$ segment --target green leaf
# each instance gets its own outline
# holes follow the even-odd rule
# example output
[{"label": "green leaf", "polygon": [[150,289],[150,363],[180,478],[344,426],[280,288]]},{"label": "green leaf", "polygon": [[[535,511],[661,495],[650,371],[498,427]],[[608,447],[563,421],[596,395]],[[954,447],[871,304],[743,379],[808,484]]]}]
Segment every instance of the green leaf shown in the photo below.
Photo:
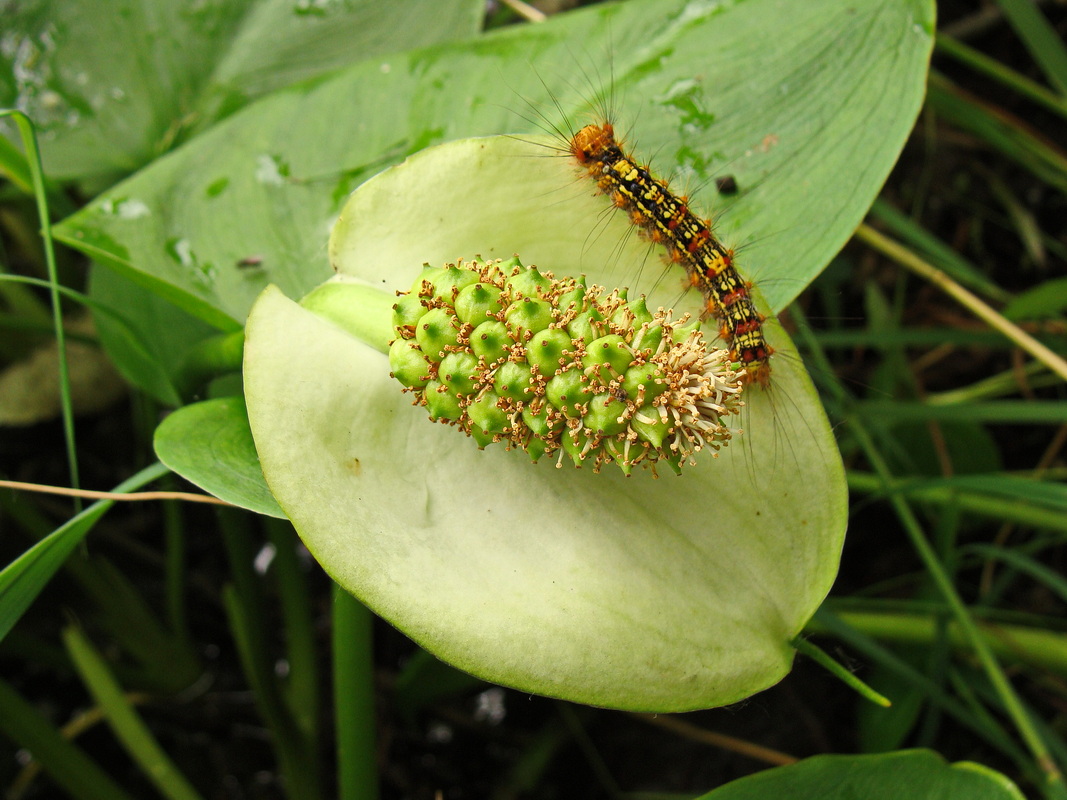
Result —
[{"label": "green leaf", "polygon": [[157,456],[167,467],[215,496],[246,509],[278,518],[286,517],[264,484],[242,397],[227,397],[202,402],[184,407],[169,415],[158,427],[154,436],[154,446]]},{"label": "green leaf", "polygon": [[122,309],[122,317],[94,310],[94,320],[100,341],[127,381],[169,407],[179,405],[181,398],[177,380],[187,353],[199,341],[215,333],[215,329],[170,303],[161,296],[133,283],[110,269],[98,266],[91,271],[90,298],[105,307]]},{"label": "green leaf", "polygon": [[[647,244],[607,233],[593,241],[574,219],[597,216],[606,199],[577,192],[544,206],[545,191],[571,169],[560,160],[523,157],[540,151],[537,145],[497,136],[434,147],[362,187],[348,203],[331,239],[330,253],[341,276],[306,299],[315,314],[268,288],[254,307],[246,331],[245,382],[249,418],[268,485],[312,552],[341,585],[440,658],[488,680],[591,704],[656,711],[682,710],[731,703],[780,680],[791,666],[791,640],[822,601],[836,573],[846,518],[843,472],[828,423],[793,348],[775,321],[765,324],[776,353],[772,388],[746,395],[746,433],[714,459],[704,452],[680,479],[560,469],[493,446],[482,452],[452,429],[430,423],[390,379],[379,313],[396,302],[393,293],[376,293],[358,273],[372,273],[388,289],[412,283],[424,259],[434,264],[463,253],[503,254],[531,249],[542,268],[566,274],[587,266],[591,283],[604,283],[619,266],[643,257]],[[388,227],[400,212],[423,237],[414,239]],[[320,300],[337,294],[347,286],[350,324],[342,319],[342,304]],[[467,214],[466,191],[480,198],[479,214]]]},{"label": "green leaf", "polygon": [[111,0],[104,14],[95,0],[40,0],[5,6],[3,47],[0,51],[0,105],[21,108],[43,128],[45,167],[53,179],[104,178],[134,171],[178,142],[263,94],[350,63],[355,52],[365,59],[386,52],[472,36],[480,24],[481,3],[416,0],[386,4],[368,0],[339,3],[295,3],[290,0],[235,0],[194,4],[133,0]]},{"label": "green leaf", "polygon": [[815,756],[793,765],[771,769],[738,780],[702,796],[701,800],[764,800],[769,797],[786,797],[790,800],[897,800],[905,797],[911,800],[1023,800],[1023,794],[1007,777],[985,766],[971,762],[949,764],[933,751],[912,750],[880,755],[848,756]]},{"label": "green leaf", "polygon": [[[560,16],[547,24],[501,30],[471,44],[441,46],[362,62],[318,82],[271,95],[231,117],[102,197],[59,227],[57,235],[219,327],[244,317],[258,292],[271,281],[295,298],[327,278],[321,244],[346,195],[374,173],[429,144],[477,134],[542,132],[554,123],[567,135],[588,116],[588,100],[601,86],[587,87],[575,74],[592,73],[591,83],[610,82],[617,125],[662,174],[694,186],[693,206],[715,214],[727,244],[744,245],[739,257],[746,274],[760,281],[772,309],[781,309],[839,250],[866,212],[893,164],[921,106],[933,24],[933,4],[927,0],[884,0],[857,5],[843,0],[811,0],[782,15],[774,0],[745,0],[727,5],[656,1],[602,6]],[[588,188],[560,156],[562,181],[540,198],[540,212]],[[709,181],[729,172],[743,189],[734,200],[717,197]],[[414,230],[402,209],[383,234],[400,231],[416,243],[428,230]],[[592,61],[612,52],[610,65],[588,67],[573,55],[577,42]],[[571,220],[596,239],[600,216]],[[661,267],[649,263],[639,289],[653,286]],[[464,211],[475,218],[484,204],[477,200]],[[633,267],[614,282],[636,280]],[[256,268],[240,267],[252,255]]]}]

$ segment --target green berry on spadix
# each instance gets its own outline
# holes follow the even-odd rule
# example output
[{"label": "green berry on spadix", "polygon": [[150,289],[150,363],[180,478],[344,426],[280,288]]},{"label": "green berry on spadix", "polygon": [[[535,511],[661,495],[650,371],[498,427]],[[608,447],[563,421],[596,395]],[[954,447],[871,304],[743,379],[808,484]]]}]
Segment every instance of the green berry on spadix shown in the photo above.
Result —
[{"label": "green berry on spadix", "polygon": [[629,302],[618,290],[605,295],[602,288],[525,267],[518,260],[457,263],[438,269],[427,268],[394,307],[393,325],[397,338],[389,349],[392,374],[435,421],[458,426],[481,446],[500,441],[525,450],[534,459],[557,453],[557,467],[566,455],[579,467],[588,462],[596,470],[613,461],[628,475],[637,464],[655,468],[661,460],[677,472],[697,450],[719,450],[732,436],[723,419],[740,411],[741,385],[725,351],[709,347],[697,325],[662,309],[650,314],[642,297]]}]

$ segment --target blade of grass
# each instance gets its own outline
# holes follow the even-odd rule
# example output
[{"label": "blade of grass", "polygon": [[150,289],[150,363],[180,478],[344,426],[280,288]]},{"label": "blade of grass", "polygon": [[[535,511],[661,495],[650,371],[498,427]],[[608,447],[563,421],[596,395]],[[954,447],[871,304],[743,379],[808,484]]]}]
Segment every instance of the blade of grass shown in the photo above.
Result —
[{"label": "blade of grass", "polygon": [[84,587],[95,608],[94,621],[113,636],[114,640],[139,667],[137,685],[168,694],[174,694],[192,685],[202,675],[202,667],[196,650],[186,639],[177,635],[157,618],[155,611],[138,589],[108,560],[96,557],[94,564],[97,579]]},{"label": "blade of grass", "polygon": [[[69,368],[65,343],[65,336],[59,294],[59,285],[43,169],[34,125],[28,116],[18,110],[1,110],[0,118],[10,116],[18,128],[27,160],[39,217],[50,286],[54,331],[58,352],[58,364],[61,393],[61,408],[71,485],[75,488],[80,488],[80,481],[76,448]],[[74,509],[77,514],[82,510],[81,498],[74,498]]]},{"label": "blade of grass", "polygon": [[251,516],[224,509],[217,513],[229,559],[233,583],[223,589],[224,605],[243,669],[260,713],[270,730],[279,766],[290,800],[317,800],[320,796],[320,776],[315,754],[284,697],[282,687],[275,673],[266,634],[269,629],[265,612],[266,604],[262,584],[254,569],[257,547],[249,529]]},{"label": "blade of grass", "polygon": [[862,348],[872,348],[882,350],[897,350],[910,347],[932,348],[948,344],[959,347],[1009,347],[1010,343],[1006,342],[1003,337],[993,331],[963,331],[951,328],[889,330],[847,329],[831,331],[819,331],[813,334],[822,347],[847,349]]},{"label": "blade of grass", "polygon": [[1057,385],[1061,382],[1057,376],[1046,373],[1041,362],[1034,361],[1025,365],[1020,369],[1008,369],[973,382],[968,385],[940,392],[930,392],[923,398],[927,404],[940,406],[959,405],[993,397],[1015,396],[1019,393],[1021,384],[1031,389],[1047,386]]},{"label": "blade of grass", "polygon": [[375,800],[378,796],[376,753],[376,724],[372,651],[372,613],[354,597],[335,584],[333,588],[333,659],[334,713],[338,753],[338,800]]},{"label": "blade of grass", "polygon": [[[36,544],[4,568],[0,575],[0,640],[6,635],[79,543],[105,512],[111,508],[115,501],[109,498],[93,504]],[[117,493],[127,493],[155,480],[168,472],[167,468],[157,463],[145,468],[115,488]]]},{"label": "blade of grass", "polygon": [[[88,295],[60,284],[56,289],[60,294],[85,306],[95,312],[105,314],[128,329],[133,330],[132,325],[116,310],[97,301]],[[42,287],[46,289],[52,288],[52,284],[48,281],[28,276],[8,274],[0,274],[0,283],[10,283],[25,284]]]},{"label": "blade of grass", "polygon": [[[26,333],[44,336],[45,334],[50,339],[53,334],[53,328],[51,320],[43,323],[13,314],[0,314],[0,329],[21,333]],[[99,346],[99,338],[84,333],[68,332],[67,342],[76,342],[93,346]],[[10,357],[13,353],[9,351],[2,354]],[[3,342],[0,347],[8,343]]]},{"label": "blade of grass", "polygon": [[[562,720],[551,719],[523,743],[522,749],[504,775],[498,778],[489,796],[489,800],[509,800],[532,795],[545,781],[545,774],[560,751],[574,739]],[[599,787],[605,796],[615,800],[622,797],[617,785],[604,768],[602,761],[596,757],[591,761],[586,757],[592,772],[598,776]],[[561,703],[557,707],[563,713],[571,707]],[[576,726],[580,727],[580,722],[575,721]]]},{"label": "blade of grass", "polygon": [[0,173],[24,194],[31,194],[34,189],[33,179],[27,159],[7,137],[0,137]]},{"label": "blade of grass", "polygon": [[959,422],[986,422],[1019,425],[1025,424],[1058,425],[1067,422],[1067,403],[1054,401],[1046,402],[1028,400],[956,403],[951,404],[889,400],[869,400],[856,403],[856,412],[867,420],[922,421],[935,420]]},{"label": "blade of grass", "polygon": [[[0,261],[0,294],[6,313],[12,317],[24,320],[29,323],[45,323],[51,326],[51,313],[48,305],[42,302],[28,287],[20,285],[9,279],[16,276],[11,276],[4,272],[6,265]],[[44,285],[48,286],[47,281],[43,281]]]},{"label": "blade of grass", "polygon": [[[1059,632],[999,623],[983,622],[975,624],[984,642],[998,656],[1017,660],[1028,665],[1049,671],[1061,677],[1067,677],[1067,636]],[[881,641],[928,647],[940,639],[939,614],[919,614],[841,611],[836,614],[842,622]],[[943,630],[955,652],[973,653],[972,642],[966,638],[958,625],[951,623]]]},{"label": "blade of grass", "polygon": [[165,753],[144,722],[127,700],[104,660],[77,626],[71,625],[64,629],[63,638],[77,671],[105,715],[109,724],[124,748],[162,795],[170,800],[202,800],[201,796],[193,787]]},{"label": "blade of grass", "polygon": [[964,545],[960,550],[960,554],[974,553],[989,559],[999,560],[1037,581],[1059,596],[1063,602],[1067,602],[1067,580],[1058,572],[1045,566],[1028,555],[1007,548],[981,544]]},{"label": "blade of grass", "polygon": [[1044,270],[1048,265],[1048,253],[1044,241],[1044,235],[1034,210],[1030,204],[1019,198],[1014,190],[998,175],[990,170],[979,167],[975,169],[979,176],[985,178],[993,195],[1000,204],[1011,226],[1023,247],[1023,252],[1039,269]]},{"label": "blade of grass", "polygon": [[961,283],[997,302],[1006,303],[1012,299],[1012,295],[987,278],[976,266],[961,256],[947,244],[888,202],[880,198],[875,200],[870,212],[872,216],[883,224],[890,232],[904,240],[908,245],[926,256],[936,266]]},{"label": "blade of grass", "polygon": [[987,104],[956,86],[944,76],[932,71],[928,83],[927,104],[942,117],[962,129],[968,131],[1016,162],[1042,180],[1062,191],[1067,191],[1067,155],[1036,132],[1032,132],[1025,122],[1001,109]]},{"label": "blade of grass", "polygon": [[[29,161],[25,155],[17,149],[13,143],[5,137],[0,137],[0,175],[6,178],[21,192],[28,195],[35,191],[34,180]],[[45,185],[48,192],[49,203],[56,213],[58,218],[63,218],[71,214],[76,210],[73,204],[52,182],[46,180]]]},{"label": "blade of grass", "polygon": [[864,223],[860,225],[856,232],[857,237],[896,262],[943,290],[992,327],[1007,337],[1062,378],[1067,381],[1067,362],[1047,347],[1001,315],[968,290],[949,278],[946,274],[927,263],[908,250]]},{"label": "blade of grass", "polygon": [[[62,561],[62,568],[80,589],[89,603],[78,610],[93,614],[94,621],[110,638],[111,643],[133,657],[116,663],[114,670],[124,684],[151,687],[154,691],[171,693],[184,688],[200,674],[201,669],[195,649],[183,638],[156,618],[155,612],[121,572],[106,559],[98,555],[87,558],[77,554]],[[19,525],[29,537],[41,541],[51,534],[51,523],[34,504],[14,501],[9,493],[1,493],[0,509]],[[106,499],[123,499],[151,493],[133,493],[109,495]],[[20,630],[16,627],[4,641],[7,646]],[[68,665],[67,657],[62,655],[63,669]],[[0,481],[0,488],[13,483]]]},{"label": "blade of grass", "polygon": [[[1054,727],[1047,724],[1035,710],[1031,704],[1024,702],[1024,707],[1038,731],[1049,745],[1059,763],[1067,763],[1067,745],[1062,737],[1061,732]],[[980,699],[991,704],[996,705],[995,690],[986,682],[980,679],[976,681],[973,676],[961,677],[961,681],[966,681]]]},{"label": "blade of grass", "polygon": [[6,682],[0,679],[0,730],[19,747],[26,749],[54,782],[75,800],[132,800],[131,796],[110,778],[98,764],[87,756],[83,750],[66,738],[28,702]]},{"label": "blade of grass", "polygon": [[180,505],[175,502],[163,502],[163,524],[165,536],[165,566],[164,570],[167,617],[171,630],[184,641],[190,642],[185,601],[186,575],[186,540]]},{"label": "blade of grass", "polygon": [[[955,503],[964,511],[998,520],[1067,533],[1067,516],[1062,509],[1052,505],[1037,506],[1033,498],[1010,498],[1000,494],[992,494],[986,489],[968,489],[965,484],[956,484],[952,481],[940,481],[934,484],[927,480],[898,479],[890,482],[891,491],[906,496],[916,502],[939,505]],[[850,470],[847,477],[850,490],[880,496],[885,490],[885,485],[877,475]],[[1008,484],[1014,480],[1025,480],[1006,476],[998,476],[1001,483]]]},{"label": "blade of grass", "polygon": [[1027,98],[1062,116],[1067,117],[1067,101],[1041,85],[959,40],[940,32],[938,32],[935,44],[936,50],[947,55],[1006,86]]},{"label": "blade of grass", "polygon": [[[605,762],[604,757],[588,731],[587,727],[592,715],[581,707],[557,700],[554,705],[566,732],[582,754],[590,769],[591,775],[595,777],[597,786],[603,794],[615,800],[622,800],[623,794],[611,770]],[[545,728],[550,742],[552,735],[552,722]]]},{"label": "blade of grass", "polygon": [[1064,47],[1060,34],[1052,27],[1032,0],[997,0],[1000,6],[1010,24],[1026,45],[1030,53],[1045,73],[1051,84],[1062,94],[1067,94],[1067,51]]},{"label": "blade of grass", "polygon": [[480,687],[484,687],[486,683],[441,661],[426,651],[419,648],[406,662],[397,676],[392,688],[393,705],[405,723],[414,724],[418,715],[423,709],[450,698],[469,693]]},{"label": "blade of grass", "polygon": [[[140,335],[134,325],[122,314],[109,306],[101,303],[87,295],[64,286],[59,286],[58,290],[62,295],[79,303],[92,310],[93,314],[103,314],[115,322],[122,330],[125,335],[127,346],[135,349],[136,353],[146,360],[151,360],[153,357],[140,341]],[[5,274],[0,276],[0,285],[7,282],[41,286],[51,289],[51,283],[33,277]]]}]

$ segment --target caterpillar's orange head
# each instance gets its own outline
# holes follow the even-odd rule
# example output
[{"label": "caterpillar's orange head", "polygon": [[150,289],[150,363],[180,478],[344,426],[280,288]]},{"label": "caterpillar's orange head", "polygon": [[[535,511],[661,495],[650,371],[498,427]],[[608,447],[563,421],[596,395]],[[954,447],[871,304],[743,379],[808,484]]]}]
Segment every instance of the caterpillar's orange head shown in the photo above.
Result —
[{"label": "caterpillar's orange head", "polygon": [[572,154],[579,162],[584,164],[591,159],[595,159],[608,148],[616,145],[612,123],[605,123],[601,125],[591,124],[584,127],[573,136],[570,143],[570,150]]}]

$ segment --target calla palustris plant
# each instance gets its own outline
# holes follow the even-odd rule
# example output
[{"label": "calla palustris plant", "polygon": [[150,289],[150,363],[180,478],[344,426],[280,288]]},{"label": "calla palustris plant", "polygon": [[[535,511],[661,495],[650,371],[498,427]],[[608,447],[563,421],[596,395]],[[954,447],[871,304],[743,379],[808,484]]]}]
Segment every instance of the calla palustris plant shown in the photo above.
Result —
[{"label": "calla palustris plant", "polygon": [[[790,644],[825,596],[836,574],[846,519],[846,493],[840,457],[820,403],[792,345],[772,316],[764,327],[775,354],[771,387],[745,387],[741,413],[720,416],[732,426],[730,444],[716,453],[694,453],[680,476],[637,469],[558,469],[558,456],[533,462],[520,446],[489,445],[505,421],[485,407],[479,441],[471,426],[431,423],[424,398],[405,391],[392,372],[415,388],[424,379],[444,384],[439,367],[391,365],[387,351],[419,344],[414,326],[404,335],[406,303],[417,303],[419,315],[436,310],[396,295],[420,287],[424,262],[439,270],[480,255],[480,263],[521,253],[523,262],[558,276],[584,276],[587,285],[618,286],[627,278],[655,284],[642,309],[672,308],[672,321],[699,310],[699,298],[688,297],[617,214],[604,215],[604,200],[576,181],[573,166],[528,142],[499,137],[459,141],[426,150],[363,185],[349,200],[332,234],[329,254],[339,276],[296,303],[269,287],[253,307],[247,326],[245,381],[249,417],[267,483],[311,551],[336,581],[435,655],[487,680],[534,692],[601,706],[666,712],[725,705],[774,684],[788,672],[795,652]],[[447,370],[458,405],[471,405],[491,391],[492,376],[457,356]],[[604,375],[608,395],[626,370],[615,366]],[[615,444],[591,460],[625,462]],[[573,449],[579,455],[594,427],[582,424]]]}]

